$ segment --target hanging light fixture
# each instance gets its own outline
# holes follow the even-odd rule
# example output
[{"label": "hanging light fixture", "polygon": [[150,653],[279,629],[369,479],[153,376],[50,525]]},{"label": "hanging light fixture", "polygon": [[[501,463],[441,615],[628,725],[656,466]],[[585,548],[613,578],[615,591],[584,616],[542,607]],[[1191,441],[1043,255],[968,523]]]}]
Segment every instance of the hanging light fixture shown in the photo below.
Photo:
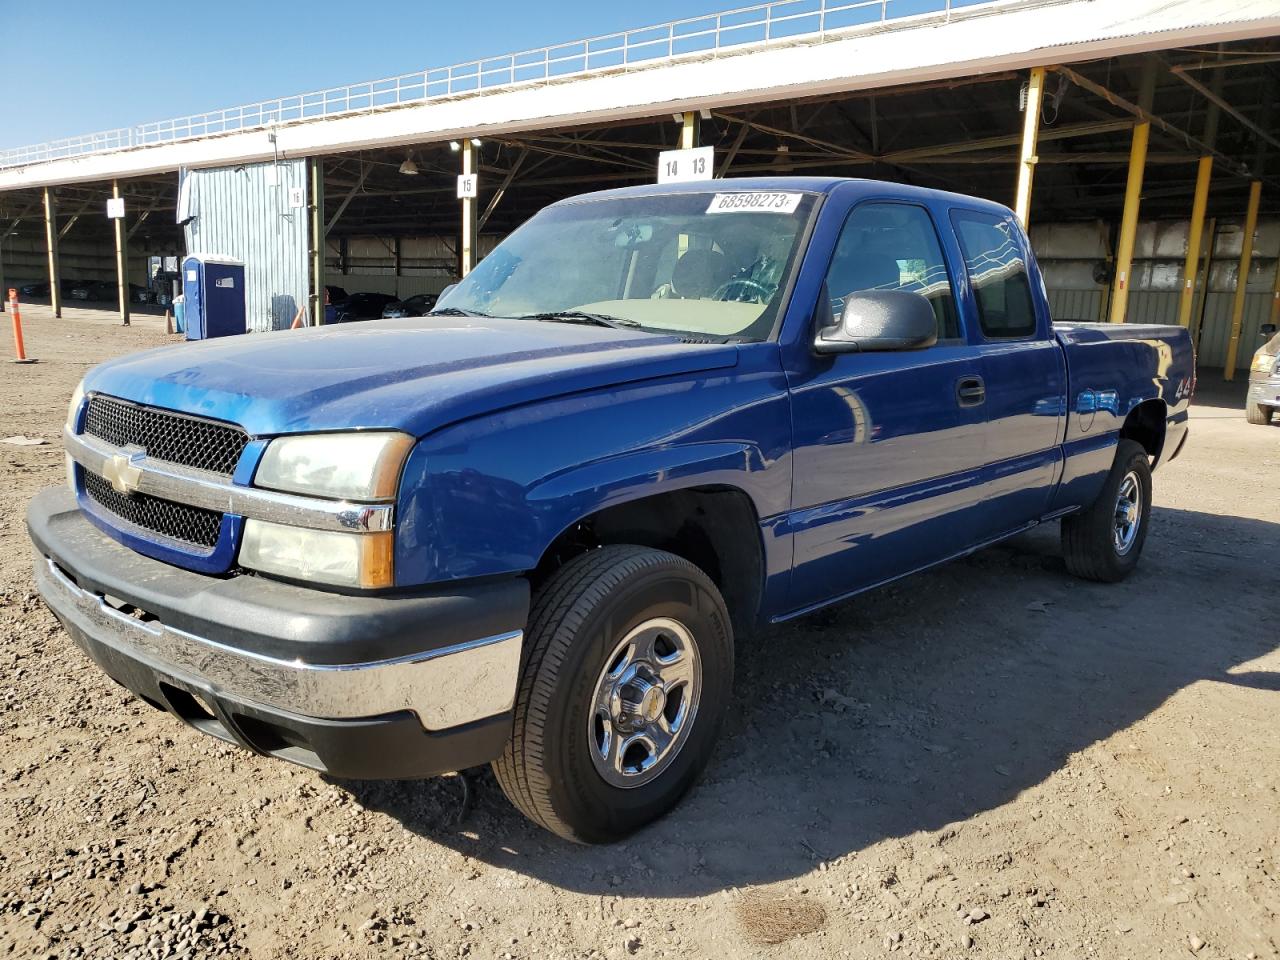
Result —
[{"label": "hanging light fixture", "polygon": [[409,152],[399,168],[399,173],[405,175],[419,175],[419,169],[415,161],[413,160],[411,152]]}]

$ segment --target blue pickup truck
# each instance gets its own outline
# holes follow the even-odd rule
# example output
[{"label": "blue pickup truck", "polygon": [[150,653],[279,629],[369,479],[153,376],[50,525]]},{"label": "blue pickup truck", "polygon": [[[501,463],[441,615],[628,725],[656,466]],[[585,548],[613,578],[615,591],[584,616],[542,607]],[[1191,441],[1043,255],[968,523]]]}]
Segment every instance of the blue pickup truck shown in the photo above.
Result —
[{"label": "blue pickup truck", "polygon": [[28,510],[38,588],[74,640],[118,683],[205,733],[342,778],[415,778],[490,762],[513,804],[540,825],[578,842],[613,841],[671,809],[708,761],[732,695],[735,645],[757,630],[974,551],[1046,521],[1060,521],[1066,570],[1094,581],[1119,581],[1135,568],[1148,530],[1152,468],[1181,451],[1196,374],[1189,335],[1177,326],[1052,325],[1041,277],[1022,229],[1007,207],[962,196],[870,181],[776,177],[643,187],[579,196],[544,209],[502,243],[427,316],[169,346],[95,367],[72,398],[66,426],[67,486],[38,494]]}]

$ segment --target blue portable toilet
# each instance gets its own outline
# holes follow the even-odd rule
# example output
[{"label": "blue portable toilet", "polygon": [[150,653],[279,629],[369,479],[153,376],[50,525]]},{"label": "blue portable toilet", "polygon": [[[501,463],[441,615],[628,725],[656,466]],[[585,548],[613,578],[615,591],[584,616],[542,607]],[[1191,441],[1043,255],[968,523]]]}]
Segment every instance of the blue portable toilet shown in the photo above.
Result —
[{"label": "blue portable toilet", "polygon": [[187,340],[195,340],[246,333],[245,267],[243,263],[232,258],[210,254],[194,253],[187,256],[183,263],[184,316]]}]

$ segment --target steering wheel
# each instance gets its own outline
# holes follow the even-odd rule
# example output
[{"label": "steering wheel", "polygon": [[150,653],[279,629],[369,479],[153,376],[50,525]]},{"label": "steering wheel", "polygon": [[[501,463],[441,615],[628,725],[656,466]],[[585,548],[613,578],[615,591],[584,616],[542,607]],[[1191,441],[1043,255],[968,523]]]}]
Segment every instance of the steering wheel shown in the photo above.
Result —
[{"label": "steering wheel", "polygon": [[[747,278],[733,278],[721,285],[714,293],[711,299],[725,301],[764,303],[769,299],[773,292],[760,282]],[[728,296],[729,292],[739,287],[747,296]]]}]

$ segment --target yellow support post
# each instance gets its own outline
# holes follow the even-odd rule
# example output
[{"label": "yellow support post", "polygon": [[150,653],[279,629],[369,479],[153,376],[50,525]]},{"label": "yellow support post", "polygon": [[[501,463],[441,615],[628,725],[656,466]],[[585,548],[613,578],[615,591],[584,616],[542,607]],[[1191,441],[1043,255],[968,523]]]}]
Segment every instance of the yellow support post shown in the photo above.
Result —
[{"label": "yellow support post", "polygon": [[[462,222],[460,252],[460,275],[465,278],[476,264],[477,229],[478,225],[476,199],[465,196],[462,200]],[[467,177],[475,176],[475,147],[471,138],[462,141],[462,176]]]},{"label": "yellow support post", "polygon": [[310,310],[313,327],[325,324],[326,304],[326,239],[324,214],[325,202],[324,188],[325,184],[323,161],[317,156],[306,161],[310,179],[309,232],[309,252],[312,289],[310,295]]},{"label": "yellow support post", "polygon": [[56,196],[50,187],[45,187],[43,191],[50,286],[51,307],[54,318],[61,318],[61,293],[58,246],[59,236],[57,221],[57,201]]},{"label": "yellow support post", "polygon": [[1045,75],[1045,67],[1036,67],[1031,70],[1027,91],[1015,208],[1015,212],[1024,229],[1028,228],[1035,167],[1038,161],[1037,148]]},{"label": "yellow support post", "polygon": [[1136,240],[1146,160],[1149,142],[1150,126],[1149,122],[1141,122],[1134,126],[1125,199],[1117,251],[1116,284],[1111,306],[1110,323],[1124,323],[1131,280],[1132,264]]},{"label": "yellow support post", "polygon": [[698,147],[700,131],[699,115],[695,112],[690,111],[683,114],[683,119],[680,142],[680,149],[692,149]]},{"label": "yellow support post", "polygon": [[1201,265],[1192,314],[1191,337],[1194,345],[1199,348],[1200,338],[1207,302],[1213,259],[1217,237],[1217,218],[1210,218],[1205,233],[1203,244],[1203,261]]},{"label": "yellow support post", "polygon": [[[128,277],[127,235],[124,228],[125,223],[123,218],[117,218],[113,220],[117,277],[117,294],[119,313],[122,325],[130,326],[130,295]],[[113,199],[119,200],[121,196],[118,180],[113,180],[112,187]]]},{"label": "yellow support post", "polygon": [[[1273,287],[1273,298],[1268,322],[1274,325],[1278,324],[1278,319],[1280,319],[1280,260],[1278,260],[1277,265],[1276,275]],[[0,289],[4,285],[0,282]]]},{"label": "yellow support post", "polygon": [[1234,378],[1246,300],[1247,287],[1261,198],[1261,181],[1255,180],[1251,184],[1245,223],[1236,289],[1233,304],[1231,333],[1224,370],[1224,380],[1231,382]]},{"label": "yellow support post", "polygon": [[1183,328],[1189,328],[1195,296],[1195,284],[1199,269],[1203,233],[1213,166],[1213,156],[1205,156],[1200,159],[1189,232],[1184,272],[1184,284],[1181,292],[1178,321]]}]

